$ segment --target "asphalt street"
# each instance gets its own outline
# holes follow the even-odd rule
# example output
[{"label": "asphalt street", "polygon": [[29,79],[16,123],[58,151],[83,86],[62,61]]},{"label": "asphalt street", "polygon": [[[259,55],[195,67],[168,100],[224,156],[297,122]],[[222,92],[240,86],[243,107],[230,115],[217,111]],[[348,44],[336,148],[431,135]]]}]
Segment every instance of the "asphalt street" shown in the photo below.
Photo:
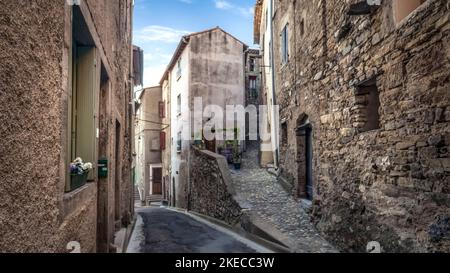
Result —
[{"label": "asphalt street", "polygon": [[162,208],[142,208],[137,211],[138,217],[137,222],[130,241],[127,252],[130,253],[248,253],[269,252],[268,250],[260,246],[229,231],[201,219],[185,213]]}]

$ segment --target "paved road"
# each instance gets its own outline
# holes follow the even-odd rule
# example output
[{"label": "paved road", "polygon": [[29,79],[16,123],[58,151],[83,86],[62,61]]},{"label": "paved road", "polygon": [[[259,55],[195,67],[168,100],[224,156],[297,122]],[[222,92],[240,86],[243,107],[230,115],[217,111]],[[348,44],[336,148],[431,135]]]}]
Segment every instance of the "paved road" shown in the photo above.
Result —
[{"label": "paved road", "polygon": [[138,220],[128,248],[128,253],[245,253],[268,252],[268,250],[255,244],[232,233],[205,221],[186,214],[162,208],[142,208],[137,211],[138,215]]}]

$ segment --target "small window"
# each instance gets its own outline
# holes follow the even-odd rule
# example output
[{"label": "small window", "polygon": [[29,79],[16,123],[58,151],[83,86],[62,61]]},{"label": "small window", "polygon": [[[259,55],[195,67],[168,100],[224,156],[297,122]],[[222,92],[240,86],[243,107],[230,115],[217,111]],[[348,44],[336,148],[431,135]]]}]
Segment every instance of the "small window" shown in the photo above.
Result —
[{"label": "small window", "polygon": [[255,58],[250,58],[249,62],[249,66],[250,72],[255,72]]},{"label": "small window", "polygon": [[181,113],[181,95],[182,94],[178,95],[177,100],[177,114],[180,115]]},{"label": "small window", "polygon": [[256,98],[258,97],[257,84],[257,77],[253,76],[249,78],[249,85],[250,91],[250,95],[252,98]]},{"label": "small window", "polygon": [[304,20],[302,19],[300,22],[300,35],[303,36],[304,36],[305,30]]},{"label": "small window", "polygon": [[394,0],[393,4],[394,12],[394,16],[397,24],[398,23],[400,22],[408,16],[414,11],[421,5],[425,2],[427,1],[425,0]]},{"label": "small window", "polygon": [[269,18],[268,9],[266,10],[265,19],[265,30],[267,30],[269,26]]},{"label": "small window", "polygon": [[[99,132],[99,128],[97,108],[101,81],[104,81],[101,76],[101,70],[96,68],[97,52],[94,41],[79,7],[75,6],[72,9],[73,17],[72,28],[72,44],[69,69],[69,80],[71,84],[68,99],[68,113],[67,128],[68,132],[67,141],[67,163],[69,164],[78,157],[82,159],[84,163],[93,163],[94,170],[88,173],[87,180],[92,181],[96,180],[95,171],[97,160],[97,142],[96,142]],[[76,182],[86,179],[79,174],[67,172],[65,192],[70,192],[82,186],[82,183]]]},{"label": "small window", "polygon": [[182,150],[182,134],[180,131],[177,135],[177,151],[179,154]]},{"label": "small window", "polygon": [[160,118],[164,118],[166,117],[165,108],[165,102],[161,102],[163,101],[159,102],[159,116]]},{"label": "small window", "polygon": [[282,133],[281,138],[281,144],[284,145],[288,145],[288,126],[286,122],[284,122],[281,127],[282,130],[281,135]]},{"label": "small window", "polygon": [[180,58],[177,62],[177,79],[181,78],[182,74],[181,64],[181,60]]},{"label": "small window", "polygon": [[289,56],[289,40],[288,25],[286,25],[283,29],[282,33],[281,34],[281,47],[282,53],[281,51],[282,57],[282,63],[284,64],[288,62]]},{"label": "small window", "polygon": [[270,41],[269,44],[269,49],[268,47],[269,53],[269,60],[270,68],[272,68],[272,62],[273,58],[272,53],[272,41]]},{"label": "small window", "polygon": [[376,84],[376,80],[375,78],[361,84],[357,87],[356,94],[356,104],[355,121],[359,128],[360,132],[366,132],[379,129],[380,127],[380,118],[379,111],[380,105],[379,92]]},{"label": "small window", "polygon": [[166,132],[162,131],[161,133],[160,131],[160,150],[163,151],[166,149]]}]

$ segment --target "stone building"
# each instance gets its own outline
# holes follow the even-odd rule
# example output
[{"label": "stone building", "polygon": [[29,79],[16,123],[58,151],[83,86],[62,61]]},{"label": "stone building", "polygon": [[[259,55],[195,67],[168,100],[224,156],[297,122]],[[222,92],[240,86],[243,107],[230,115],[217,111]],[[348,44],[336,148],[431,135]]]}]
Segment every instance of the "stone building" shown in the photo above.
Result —
[{"label": "stone building", "polygon": [[[116,250],[112,247],[115,231],[129,224],[133,213],[131,172],[133,141],[133,111],[131,106],[133,82],[131,34],[133,5],[131,0],[115,1],[113,6],[108,0],[54,1],[18,1],[0,0],[0,108],[0,161],[2,165],[0,172],[0,252],[67,252],[66,246],[73,241],[80,243],[82,252],[106,252]],[[76,157],[82,157],[84,161],[93,163],[94,168],[90,173],[87,184],[79,187],[72,184],[69,165]],[[102,167],[100,176],[97,162],[101,159],[107,161],[108,172]]]},{"label": "stone building", "polygon": [[162,133],[161,124],[163,116],[162,101],[162,88],[159,86],[144,89],[140,95],[139,100],[139,105],[136,116],[136,129],[135,133],[136,145],[136,184],[139,190],[142,202],[155,201],[161,201],[163,193],[163,183],[162,153],[165,143],[165,137]]},{"label": "stone building", "polygon": [[[244,60],[244,54],[247,46],[218,27],[213,29],[191,34],[183,37],[160,83],[166,82],[170,91],[170,110],[171,158],[171,198],[176,207],[188,208],[189,178],[189,162],[191,147],[194,139],[203,140],[203,132],[194,132],[194,122],[208,122],[208,120],[195,120],[193,112],[195,98],[202,98],[202,109],[209,114],[207,107],[211,105],[219,106],[225,110],[227,105],[245,105]],[[207,143],[208,150],[216,152],[221,142],[213,140]],[[226,118],[224,114],[224,124],[226,124]]]},{"label": "stone building", "polygon": [[260,64],[261,58],[259,49],[248,49],[245,53],[245,77],[246,99],[246,105],[253,105],[257,106],[260,104],[261,92],[261,69]]},{"label": "stone building", "polygon": [[[245,106],[255,106],[259,115],[259,107],[262,103],[261,86],[261,57],[259,49],[247,49],[245,53],[245,88],[246,92],[245,97]],[[251,128],[249,120],[246,120],[246,140],[249,141],[251,137],[250,136],[250,128]]]},{"label": "stone building", "polygon": [[[276,102],[280,105],[280,180],[294,196],[312,201],[314,219],[319,229],[345,251],[364,251],[368,241],[379,241],[384,251],[419,252],[450,251],[450,177],[449,172],[450,156],[448,151],[450,144],[450,43],[449,2],[445,0],[412,1],[406,0],[381,1],[381,5],[368,5],[369,1],[275,0],[257,2],[255,16],[255,36],[261,45],[268,45],[263,38],[268,26],[273,28],[273,48],[266,48],[273,52]],[[273,12],[264,11],[264,6],[274,6]]]}]

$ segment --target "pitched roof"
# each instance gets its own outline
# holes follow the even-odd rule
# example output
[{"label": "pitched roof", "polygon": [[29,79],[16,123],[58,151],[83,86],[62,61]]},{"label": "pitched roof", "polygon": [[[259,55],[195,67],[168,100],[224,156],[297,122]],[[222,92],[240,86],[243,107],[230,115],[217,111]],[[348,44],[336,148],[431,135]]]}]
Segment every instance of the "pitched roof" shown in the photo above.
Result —
[{"label": "pitched roof", "polygon": [[221,31],[243,45],[245,50],[248,46],[234,36],[225,31],[221,28],[217,26],[217,27],[197,32],[186,35],[182,37],[178,46],[171,60],[168,65],[164,74],[160,82],[161,86],[166,78],[167,79],[169,72],[175,65],[177,61],[186,47],[189,43],[191,37],[202,34],[218,30]]},{"label": "pitched roof", "polygon": [[255,44],[259,44],[260,42],[260,32],[262,16],[263,2],[263,0],[257,0],[256,5],[255,3],[254,22],[254,42]]}]

